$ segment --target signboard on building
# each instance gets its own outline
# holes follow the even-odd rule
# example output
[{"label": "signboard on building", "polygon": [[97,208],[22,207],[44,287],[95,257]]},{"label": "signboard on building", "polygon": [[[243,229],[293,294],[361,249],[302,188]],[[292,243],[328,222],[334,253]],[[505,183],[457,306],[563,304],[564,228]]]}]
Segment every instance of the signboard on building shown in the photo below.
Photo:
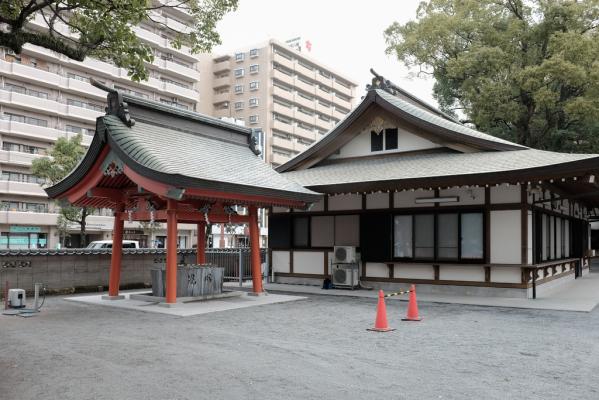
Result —
[{"label": "signboard on building", "polygon": [[[113,227],[112,223],[86,223],[86,230],[89,231],[109,231],[113,229]],[[68,226],[68,230],[71,231],[76,230],[74,231],[79,231],[80,229],[80,225],[76,224],[69,224]]]},{"label": "signboard on building", "polygon": [[286,44],[290,47],[300,52],[305,48],[308,52],[311,52],[312,44],[309,40],[303,41],[301,37],[296,37],[285,41]]},{"label": "signboard on building", "polygon": [[11,225],[9,229],[9,232],[14,233],[38,233],[42,232],[41,227],[33,226],[12,225]]}]

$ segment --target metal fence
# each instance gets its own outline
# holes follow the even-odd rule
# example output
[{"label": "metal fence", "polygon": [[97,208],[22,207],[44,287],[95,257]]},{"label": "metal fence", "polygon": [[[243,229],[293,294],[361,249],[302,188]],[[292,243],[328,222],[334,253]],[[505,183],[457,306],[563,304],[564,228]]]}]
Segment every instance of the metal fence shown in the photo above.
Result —
[{"label": "metal fence", "polygon": [[[220,249],[208,248],[206,251],[206,262],[220,267],[224,267],[224,279],[227,281],[239,281],[240,285],[245,280],[251,280],[251,256],[249,248],[238,248]],[[266,263],[267,254],[266,249],[260,249],[261,263]]]}]

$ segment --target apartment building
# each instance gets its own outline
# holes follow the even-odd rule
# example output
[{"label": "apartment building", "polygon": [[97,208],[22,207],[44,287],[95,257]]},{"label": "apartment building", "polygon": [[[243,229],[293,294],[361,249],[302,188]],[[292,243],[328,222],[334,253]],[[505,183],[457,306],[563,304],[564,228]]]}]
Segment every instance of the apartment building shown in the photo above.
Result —
[{"label": "apartment building", "polygon": [[296,47],[291,47],[285,43],[273,39],[264,44],[258,45],[229,54],[214,57],[203,65],[205,75],[212,74],[212,82],[203,81],[201,89],[202,93],[201,112],[219,117],[229,117],[244,121],[246,126],[253,127],[264,132],[265,140],[265,160],[275,167],[280,165],[304,150],[321,137],[350,111],[354,104],[357,84],[349,78],[325,66]]},{"label": "apartment building", "polygon": [[[96,117],[104,113],[106,93],[90,85],[90,78],[94,78],[121,91],[189,110],[197,110],[200,99],[199,89],[199,57],[186,48],[176,49],[169,45],[171,30],[154,23],[145,23],[135,28],[138,37],[151,46],[156,60],[149,65],[150,77],[148,81],[136,83],[129,79],[125,70],[110,63],[92,59],[77,62],[41,47],[26,45],[22,54],[18,55],[0,47],[0,248],[55,248],[59,242],[59,234],[56,225],[58,207],[48,200],[39,183],[39,179],[31,174],[31,161],[46,154],[57,138],[82,134],[85,146],[89,144],[94,133]],[[111,239],[112,213],[108,210],[97,210],[87,220],[88,240]],[[183,31],[191,18],[180,10],[168,8],[155,13],[154,20],[176,30]],[[144,246],[161,243],[165,235],[160,228],[149,233],[136,223],[126,225],[126,238],[140,240]],[[179,247],[190,247],[195,241],[194,227],[181,225]],[[78,225],[69,226],[74,246],[78,245]],[[40,16],[29,23],[43,27],[44,23]],[[65,27],[64,34],[70,34]]]}]

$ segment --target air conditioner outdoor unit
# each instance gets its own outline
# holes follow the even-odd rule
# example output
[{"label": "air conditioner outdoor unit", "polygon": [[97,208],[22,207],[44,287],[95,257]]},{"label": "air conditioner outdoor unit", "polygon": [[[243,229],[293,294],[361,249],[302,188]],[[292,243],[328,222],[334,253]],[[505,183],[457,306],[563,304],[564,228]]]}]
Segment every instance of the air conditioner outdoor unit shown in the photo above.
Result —
[{"label": "air conditioner outdoor unit", "polygon": [[356,248],[352,246],[334,246],[334,263],[356,263]]},{"label": "air conditioner outdoor unit", "polygon": [[26,297],[25,290],[21,289],[9,289],[8,292],[8,299],[11,308],[23,308],[25,307]]},{"label": "air conditioner outdoor unit", "polygon": [[331,273],[333,286],[343,286],[352,288],[358,286],[359,282],[359,270],[357,264],[333,264]]}]

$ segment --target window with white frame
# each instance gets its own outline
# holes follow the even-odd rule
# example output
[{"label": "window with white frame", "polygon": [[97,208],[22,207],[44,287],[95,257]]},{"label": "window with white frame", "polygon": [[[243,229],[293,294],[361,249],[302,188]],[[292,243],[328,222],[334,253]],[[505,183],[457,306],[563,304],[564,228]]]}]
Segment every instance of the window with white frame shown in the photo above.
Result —
[{"label": "window with white frame", "polygon": [[259,82],[257,81],[254,81],[250,82],[249,86],[250,90],[257,90],[259,87]]},{"label": "window with white frame", "polygon": [[244,53],[240,52],[239,53],[235,53],[235,58],[236,62],[240,62],[244,60],[245,56],[244,58]]},{"label": "window with white frame", "polygon": [[251,115],[249,118],[249,120],[250,124],[254,124],[258,123],[259,118],[258,115]]},{"label": "window with white frame", "polygon": [[239,102],[235,102],[235,108],[236,110],[240,110],[244,108],[244,102],[242,101],[237,101]]},{"label": "window with white frame", "polygon": [[234,70],[235,77],[243,77],[244,75],[244,68],[238,68]]},{"label": "window with white frame", "polygon": [[250,53],[250,57],[253,58],[258,56],[258,49],[256,48],[252,49],[251,48],[249,55]]},{"label": "window with white frame", "polygon": [[255,97],[249,99],[249,106],[252,107],[257,107],[259,104],[259,99]]},{"label": "window with white frame", "polygon": [[235,93],[239,94],[243,93],[243,85],[239,84],[240,85],[235,85],[234,90]]},{"label": "window with white frame", "polygon": [[259,64],[254,64],[250,65],[250,73],[254,74],[259,72]]}]

